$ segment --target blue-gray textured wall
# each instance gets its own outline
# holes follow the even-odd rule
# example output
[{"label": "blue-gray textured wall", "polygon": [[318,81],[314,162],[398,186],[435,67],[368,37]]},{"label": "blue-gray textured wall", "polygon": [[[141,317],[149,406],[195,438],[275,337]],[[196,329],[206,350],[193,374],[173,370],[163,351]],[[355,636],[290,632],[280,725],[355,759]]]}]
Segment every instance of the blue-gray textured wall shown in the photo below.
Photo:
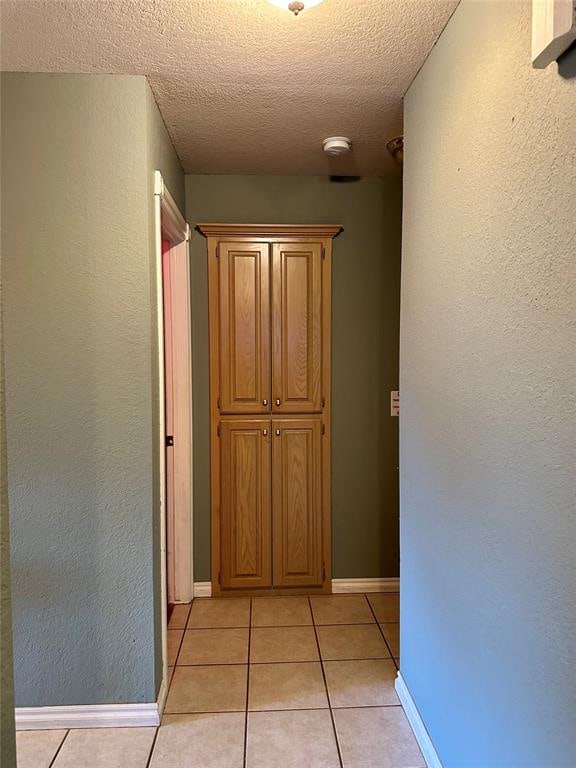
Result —
[{"label": "blue-gray textured wall", "polygon": [[163,132],[144,77],[85,75],[3,74],[2,142],[3,146],[2,188],[7,424],[11,522],[16,705],[23,706],[62,705],[155,701],[158,685],[159,572],[157,539],[158,489],[154,487],[154,377],[155,355],[152,317],[151,176],[154,165],[165,157],[165,174],[180,188],[173,193],[183,201],[183,180],[168,150],[160,151],[158,134]]},{"label": "blue-gray textured wall", "polygon": [[531,3],[463,0],[406,97],[400,384],[401,560],[401,671],[445,768],[573,768],[576,762],[576,171],[576,51],[544,71],[533,70],[530,59]]}]

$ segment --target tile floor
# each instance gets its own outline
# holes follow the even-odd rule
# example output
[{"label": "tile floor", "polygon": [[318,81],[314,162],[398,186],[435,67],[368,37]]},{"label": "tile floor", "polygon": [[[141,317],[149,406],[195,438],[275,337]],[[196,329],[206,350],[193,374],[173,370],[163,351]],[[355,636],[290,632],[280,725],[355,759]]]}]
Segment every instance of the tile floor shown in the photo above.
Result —
[{"label": "tile floor", "polygon": [[190,606],[176,606],[170,618],[168,647],[171,680],[161,727],[141,728],[18,732],[18,768],[377,768],[426,768],[393,687],[399,660],[399,595],[392,593],[371,594],[301,597],[198,599]]}]

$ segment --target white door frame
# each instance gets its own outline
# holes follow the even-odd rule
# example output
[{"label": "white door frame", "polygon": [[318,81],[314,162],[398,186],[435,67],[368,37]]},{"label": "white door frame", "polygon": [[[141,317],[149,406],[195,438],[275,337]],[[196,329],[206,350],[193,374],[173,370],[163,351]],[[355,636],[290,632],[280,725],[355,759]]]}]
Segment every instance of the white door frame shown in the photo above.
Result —
[{"label": "white door frame", "polygon": [[[157,331],[158,365],[158,431],[157,436],[159,462],[161,589],[162,633],[162,662],[163,670],[162,681],[158,697],[158,709],[161,716],[168,688],[167,631],[166,496],[166,420],[165,415],[164,322],[163,272],[162,238],[167,236],[172,245],[171,252],[178,256],[178,272],[179,286],[184,286],[188,297],[188,321],[190,309],[190,287],[189,254],[190,228],[182,216],[159,171],[154,172],[154,209]],[[179,527],[174,536],[183,545],[174,550],[177,565],[175,591],[179,602],[190,602],[193,596],[192,525],[192,392],[189,388],[188,400],[189,477],[189,508],[174,521]],[[188,360],[191,367],[191,331],[190,322],[186,322],[186,329],[188,349]],[[193,381],[189,370],[189,382]]]}]

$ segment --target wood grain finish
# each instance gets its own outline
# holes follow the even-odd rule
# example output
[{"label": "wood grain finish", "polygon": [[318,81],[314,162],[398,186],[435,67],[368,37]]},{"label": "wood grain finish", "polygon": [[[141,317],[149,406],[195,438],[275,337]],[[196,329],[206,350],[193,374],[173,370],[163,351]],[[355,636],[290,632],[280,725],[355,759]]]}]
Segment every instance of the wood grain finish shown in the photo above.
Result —
[{"label": "wood grain finish", "polygon": [[219,247],[220,333],[220,412],[224,414],[241,413],[263,413],[269,411],[270,395],[270,375],[269,248],[268,244],[244,243],[221,243]]},{"label": "wood grain finish", "polygon": [[245,420],[222,419],[220,426],[221,495],[221,543],[222,549],[220,585],[223,589],[272,586],[271,576],[270,461],[270,421],[265,419]]},{"label": "wood grain finish", "polygon": [[273,411],[281,413],[300,413],[321,412],[322,408],[322,244],[318,242],[274,243],[273,248],[272,281],[272,327],[273,349],[272,384]]},{"label": "wood grain finish", "polygon": [[197,225],[208,237],[210,362],[211,516],[212,592],[213,596],[325,593],[331,592],[331,478],[330,455],[331,415],[331,274],[332,238],[342,228],[331,225],[209,225]]},{"label": "wood grain finish", "polygon": [[298,418],[272,421],[273,511],[273,581],[275,587],[298,586],[320,586],[323,580],[322,543],[322,434],[322,423],[320,417],[304,419]]}]

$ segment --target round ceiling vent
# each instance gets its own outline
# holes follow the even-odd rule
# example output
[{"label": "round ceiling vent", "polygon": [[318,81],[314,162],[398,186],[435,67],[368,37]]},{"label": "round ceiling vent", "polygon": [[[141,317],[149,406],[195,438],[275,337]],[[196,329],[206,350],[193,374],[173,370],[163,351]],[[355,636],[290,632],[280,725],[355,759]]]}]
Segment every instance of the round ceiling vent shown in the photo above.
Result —
[{"label": "round ceiling vent", "polygon": [[345,137],[331,137],[323,140],[323,148],[325,153],[330,156],[340,156],[350,153],[352,144],[349,138]]}]

